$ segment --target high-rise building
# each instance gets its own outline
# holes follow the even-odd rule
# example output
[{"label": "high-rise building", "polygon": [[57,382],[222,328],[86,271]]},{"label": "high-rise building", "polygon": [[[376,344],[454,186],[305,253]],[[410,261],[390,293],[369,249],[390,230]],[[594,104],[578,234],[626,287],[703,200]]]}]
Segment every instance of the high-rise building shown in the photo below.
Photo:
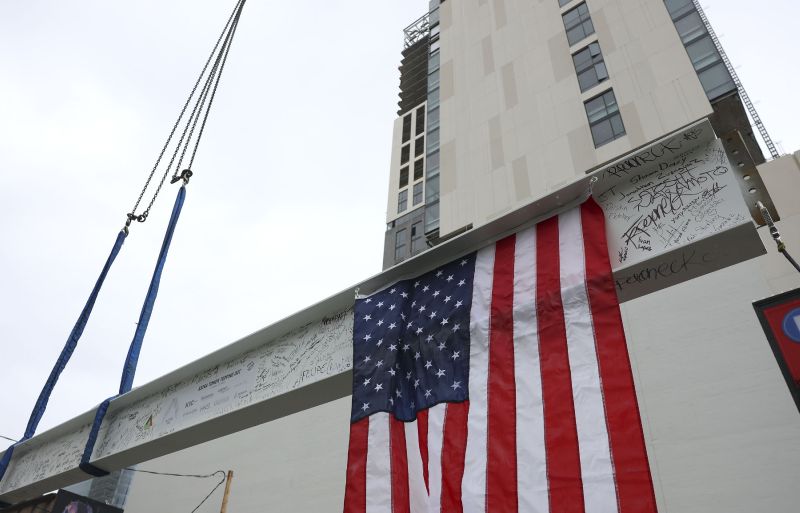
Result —
[{"label": "high-rise building", "polygon": [[[748,114],[771,156],[778,155],[699,5],[691,0],[559,0],[535,2],[516,0],[462,2],[431,0],[429,13],[407,27],[400,73],[400,102],[393,133],[384,257],[384,269],[457,234],[483,224],[562,187],[616,159],[706,117],[718,136],[732,136],[743,141],[754,165],[765,162]],[[771,205],[755,170],[746,169],[751,185],[758,189],[753,197]]]},{"label": "high-rise building", "polygon": [[[768,207],[789,248],[800,252],[800,152],[780,157],[697,2],[686,0],[431,0],[429,12],[406,28],[400,68],[400,98],[393,132],[383,266],[390,269],[365,284],[384,287],[400,277],[427,272],[433,264],[533,221],[528,209],[542,203],[536,215],[550,215],[561,199],[575,199],[575,184],[589,183],[587,175],[610,169],[629,170],[648,163],[658,147],[669,149],[675,137],[689,137],[698,125],[713,130],[714,157],[730,167],[732,178],[724,185],[746,213],[739,221],[751,238],[706,239],[710,253],[698,252],[699,239],[693,234],[680,243],[690,250],[672,264],[661,261],[628,278],[648,289],[623,300],[620,307],[658,510],[662,513],[796,512],[800,497],[796,486],[800,461],[800,418],[794,401],[752,302],[800,286],[800,276],[776,250],[756,202]],[[352,384],[347,363],[331,371],[341,360],[352,364],[352,288],[138,390],[120,407],[118,453],[104,456],[116,462],[122,452],[158,456],[140,467],[170,473],[203,474],[218,469],[235,469],[231,511],[339,512],[343,503]],[[165,481],[168,477],[142,473],[133,481],[127,506],[129,512],[187,510],[217,484],[213,478]],[[222,371],[226,378],[255,369],[261,388],[242,379],[239,394],[271,396],[235,409],[225,402],[225,414],[175,427],[178,404],[194,405],[197,392]],[[707,263],[706,256],[724,246],[728,255],[705,270],[672,282],[667,274]],[[366,511],[391,511],[389,504],[370,505]],[[621,298],[629,283],[614,276]],[[586,497],[586,511],[598,511],[597,503]],[[162,437],[149,435],[151,429],[164,429]],[[447,253],[460,239],[470,241]]]}]

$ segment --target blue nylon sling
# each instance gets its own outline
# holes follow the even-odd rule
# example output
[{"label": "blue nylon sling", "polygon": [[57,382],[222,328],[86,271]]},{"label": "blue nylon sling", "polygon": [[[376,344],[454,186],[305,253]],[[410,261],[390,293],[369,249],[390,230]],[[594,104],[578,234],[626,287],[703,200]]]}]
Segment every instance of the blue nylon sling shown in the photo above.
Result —
[{"label": "blue nylon sling", "polygon": [[95,303],[105,279],[127,236],[125,231],[120,231],[117,237],[111,252],[81,313],[68,338],[36,402],[29,419],[24,435],[19,441],[8,447],[0,461],[0,480],[2,480],[13,455],[15,447],[33,436],[46,409],[50,397],[60,375],[66,366],[75,350],[88,321]]},{"label": "blue nylon sling", "polygon": [[107,399],[100,404],[96,413],[79,466],[84,472],[97,477],[108,475],[109,472],[90,463],[91,458],[103,420],[113,399],[131,390],[143,341],[150,319],[158,292],[161,277],[173,235],[186,195],[185,186],[181,186],[177,196],[150,284],[140,315],[138,324],[125,361],[118,394]]}]

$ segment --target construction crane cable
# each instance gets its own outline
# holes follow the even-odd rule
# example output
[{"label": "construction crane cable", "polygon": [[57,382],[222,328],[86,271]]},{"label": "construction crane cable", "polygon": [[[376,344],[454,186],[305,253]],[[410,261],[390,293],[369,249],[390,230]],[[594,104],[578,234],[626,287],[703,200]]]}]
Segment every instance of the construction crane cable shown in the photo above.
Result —
[{"label": "construction crane cable", "polygon": [[[130,225],[132,221],[145,222],[153,205],[161,190],[165,181],[177,159],[182,147],[186,148],[190,144],[196,123],[205,109],[205,118],[211,106],[205,107],[208,91],[212,84],[218,84],[222,69],[220,63],[223,55],[227,56],[227,51],[239,21],[246,0],[238,0],[215,44],[206,62],[182,108],[153,167],[150,172],[132,210],[127,215],[126,227]],[[195,103],[178,140],[169,162],[166,166],[146,208],[141,214],[136,213],[167,150],[172,142],[176,132],[193,98]],[[171,183],[177,182],[183,176],[185,183],[188,179],[185,173],[179,175],[181,157],[173,173]],[[197,89],[203,81],[199,95]],[[198,136],[195,146],[200,143]],[[209,65],[214,62],[209,71]]]},{"label": "construction crane cable", "polygon": [[[24,435],[10,446],[0,455],[0,482],[8,468],[16,446],[33,437],[60,375],[69,361],[86,326],[103,283],[129,232],[131,221],[144,222],[176,160],[177,164],[171,183],[183,180],[173,211],[159,256],[122,373],[119,394],[105,400],[98,407],[79,467],[91,475],[106,475],[107,471],[94,466],[90,462],[99,429],[111,400],[131,389],[142,344],[158,291],[161,275],[171,240],[186,193],[185,187],[193,173],[189,168],[177,173],[193,140],[195,142],[190,159],[190,167],[193,162],[220,80],[235,32],[246,0],[238,0],[201,71],[151,170],[122,230],[118,233],[114,246],[77,321],[66,342],[37,400],[27,424]],[[178,140],[171,158],[145,210],[140,214],[136,213],[162,161],[193,98],[195,103]],[[196,128],[202,117],[200,128],[195,138]]]}]

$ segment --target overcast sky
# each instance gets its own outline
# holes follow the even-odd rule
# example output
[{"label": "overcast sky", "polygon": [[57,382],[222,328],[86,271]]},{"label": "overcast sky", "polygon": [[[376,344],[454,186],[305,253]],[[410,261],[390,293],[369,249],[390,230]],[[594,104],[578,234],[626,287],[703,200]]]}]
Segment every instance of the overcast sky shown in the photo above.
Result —
[{"label": "overcast sky", "polygon": [[[391,130],[396,108],[402,29],[426,10],[427,0],[319,0],[314,2],[251,0],[247,5],[197,160],[134,382],[139,386],[380,271],[383,240]],[[0,435],[20,437],[33,405],[166,136],[234,1],[161,0],[117,1],[7,0],[0,2],[0,390]],[[87,410],[115,392],[177,187],[164,190],[147,223],[135,225],[109,276],[78,348],[54,392],[39,432]],[[739,0],[707,0],[703,5],[775,141],[784,152],[800,149],[796,90],[800,85],[794,52],[800,8],[791,0],[756,3]]]}]

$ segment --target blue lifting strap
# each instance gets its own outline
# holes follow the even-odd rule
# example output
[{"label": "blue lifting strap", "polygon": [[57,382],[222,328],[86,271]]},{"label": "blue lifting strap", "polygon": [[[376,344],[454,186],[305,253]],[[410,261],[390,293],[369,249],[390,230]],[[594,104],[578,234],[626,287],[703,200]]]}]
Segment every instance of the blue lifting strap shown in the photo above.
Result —
[{"label": "blue lifting strap", "polygon": [[110,473],[90,463],[91,458],[101,425],[112,400],[119,396],[131,390],[143,341],[153,309],[158,292],[161,277],[173,235],[186,195],[185,186],[182,186],[178,193],[151,281],[140,315],[136,330],[127,355],[123,369],[118,395],[112,396],[99,405],[94,419],[79,467],[88,474],[99,477]]},{"label": "blue lifting strap", "polygon": [[35,433],[39,423],[45,411],[51,394],[62,372],[70,359],[87,324],[94,305],[104,281],[127,236],[125,231],[120,231],[111,252],[79,317],[68,338],[66,343],[37,400],[31,414],[24,434],[21,440],[10,446],[5,452],[0,462],[0,479],[1,481],[8,467],[16,445],[30,439]]}]

